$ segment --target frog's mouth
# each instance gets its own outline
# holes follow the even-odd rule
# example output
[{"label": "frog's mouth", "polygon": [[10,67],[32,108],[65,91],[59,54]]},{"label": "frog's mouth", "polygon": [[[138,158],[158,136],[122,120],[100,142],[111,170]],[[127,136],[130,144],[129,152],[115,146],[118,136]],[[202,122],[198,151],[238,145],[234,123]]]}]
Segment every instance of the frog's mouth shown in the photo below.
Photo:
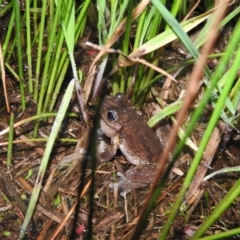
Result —
[{"label": "frog's mouth", "polygon": [[101,119],[100,122],[100,126],[103,132],[107,137],[111,138],[115,137],[118,131],[118,129],[117,129],[106,121],[105,119]]}]

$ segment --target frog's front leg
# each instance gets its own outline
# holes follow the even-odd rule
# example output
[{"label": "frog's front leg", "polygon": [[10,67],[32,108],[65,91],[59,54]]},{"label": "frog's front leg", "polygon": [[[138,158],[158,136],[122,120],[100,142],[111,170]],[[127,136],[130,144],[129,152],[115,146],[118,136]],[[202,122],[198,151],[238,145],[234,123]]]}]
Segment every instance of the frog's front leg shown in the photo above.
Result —
[{"label": "frog's front leg", "polygon": [[109,184],[110,188],[119,188],[123,191],[121,191],[121,196],[123,196],[128,193],[137,188],[144,187],[148,185],[153,181],[154,174],[156,170],[156,165],[139,165],[130,169],[126,172],[126,176],[125,176],[121,173],[118,172],[118,176],[120,176],[120,181],[116,183],[113,183]]},{"label": "frog's front leg", "polygon": [[99,134],[98,141],[97,157],[101,162],[110,161],[116,154],[117,150],[119,147],[119,140],[118,135],[116,136],[110,140],[110,139],[100,132]]}]

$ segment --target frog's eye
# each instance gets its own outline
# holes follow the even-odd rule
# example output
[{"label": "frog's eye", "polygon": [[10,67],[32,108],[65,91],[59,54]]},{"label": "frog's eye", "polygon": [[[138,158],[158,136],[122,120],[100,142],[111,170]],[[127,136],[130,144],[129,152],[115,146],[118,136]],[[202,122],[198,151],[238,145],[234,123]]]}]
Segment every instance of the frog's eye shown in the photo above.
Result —
[{"label": "frog's eye", "polygon": [[114,110],[110,110],[106,113],[108,114],[106,115],[108,120],[112,122],[116,120],[117,118],[117,112]]}]

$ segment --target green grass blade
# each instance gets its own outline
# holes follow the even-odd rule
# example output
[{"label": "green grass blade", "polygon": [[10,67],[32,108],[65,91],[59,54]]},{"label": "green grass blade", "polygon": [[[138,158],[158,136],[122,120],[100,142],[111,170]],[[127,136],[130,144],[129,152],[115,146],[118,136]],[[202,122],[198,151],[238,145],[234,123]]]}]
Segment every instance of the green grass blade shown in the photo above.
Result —
[{"label": "green grass blade", "polygon": [[[15,11],[12,11],[12,12],[8,26],[8,28],[4,43],[3,44],[2,50],[3,52],[3,56],[6,61],[5,57],[8,58],[10,57],[8,56],[10,55],[8,50],[8,48],[10,44],[9,44],[12,32],[15,24],[14,25],[15,17]],[[9,55],[6,55],[8,53]],[[12,2],[13,4],[13,1]]]},{"label": "green grass blade", "polygon": [[9,132],[8,136],[8,140],[7,155],[7,161],[6,165],[8,168],[11,167],[12,163],[12,159],[13,145],[13,140],[14,130],[13,126],[14,122],[14,113],[11,113],[10,116]]},{"label": "green grass blade", "polygon": [[[232,203],[240,194],[240,179],[239,179],[232,188],[221,201],[217,206],[212,213],[204,222],[198,229],[191,239],[192,240],[196,240],[204,234],[211,225],[217,221],[221,215]],[[240,233],[240,228],[238,232]]]},{"label": "green grass blade", "polygon": [[26,26],[27,48],[26,53],[27,57],[28,69],[28,89],[30,93],[33,93],[33,84],[32,67],[32,55],[31,48],[32,50],[31,35],[31,31],[30,14],[30,0],[26,0]]},{"label": "green grass blade", "polygon": [[[214,15],[213,14],[210,18],[211,20],[207,21],[206,25],[204,26],[199,34],[196,39],[195,42],[196,47],[198,48],[203,45],[203,44],[207,39],[208,33],[211,27],[211,21],[214,17]],[[224,26],[232,19],[238,14],[240,13],[240,6],[238,7],[223,19],[219,25],[219,29],[220,29]]]},{"label": "green grass blade", "polygon": [[22,49],[21,34],[21,21],[22,23],[20,16],[20,4],[18,0],[15,0],[14,8],[15,12],[16,20],[15,18],[16,30],[17,49],[18,64],[18,68],[19,78],[21,79],[20,83],[20,87],[21,99],[22,110],[25,110],[26,106],[25,99],[24,87],[23,80],[23,59],[22,61],[23,55]]},{"label": "green grass blade", "polygon": [[[54,39],[53,43],[53,45],[55,41],[57,47],[53,49],[55,50],[48,56],[51,60],[51,62],[49,66],[49,70],[46,73],[48,77],[42,79],[46,89],[44,89],[41,93],[41,94],[40,98],[42,102],[45,97],[44,101],[42,111],[45,112],[50,103],[48,102],[52,101],[52,93],[56,88],[56,84],[62,83],[61,79],[59,79],[59,75],[62,70],[64,62],[63,62],[67,57],[67,49],[64,48],[64,34],[61,27],[61,29],[58,33],[57,38]],[[71,10],[73,3],[73,1],[68,1],[66,6],[63,1],[55,1],[56,3],[57,8],[59,12],[60,17],[55,20],[60,24],[64,22],[66,27],[71,11]],[[62,54],[62,49],[64,49],[64,51]],[[65,11],[62,10],[65,9]],[[52,56],[53,54],[54,58]],[[67,60],[66,63],[68,63]]]},{"label": "green grass blade", "polygon": [[[130,54],[130,57],[141,56],[151,52],[171,42],[177,38],[176,34],[170,29],[169,29],[153,38],[144,44],[136,50]],[[212,11],[207,12],[201,15],[188,20],[182,23],[178,24],[174,18],[174,22],[176,22],[177,26],[177,28],[182,34],[181,33],[181,37],[187,38],[185,42],[191,42],[191,48],[187,46],[186,47],[189,51],[193,48],[194,49],[193,53],[189,52],[197,59],[198,53],[196,49],[191,41],[185,32],[187,32],[197,26],[204,21],[211,15]]]},{"label": "green grass blade", "polygon": [[[215,126],[221,115],[221,112],[225,104],[225,102],[233,84],[236,75],[240,65],[240,49],[239,47],[238,52],[238,53],[234,62],[230,70],[231,71],[229,75],[228,81],[224,87],[222,92],[216,105],[213,113],[206,130],[203,137],[202,141],[199,147],[199,151],[196,155],[193,161],[200,161],[200,160],[205,149],[207,145],[208,141]],[[237,182],[237,183],[234,188],[226,196],[221,202],[216,209],[221,209],[221,211],[216,212],[215,210],[212,215],[206,220],[202,226],[194,235],[192,239],[196,239],[200,237],[204,232],[207,228],[211,226],[211,224],[215,222],[216,218],[219,218],[221,214],[221,212],[225,210],[227,206],[231,204],[234,199],[240,194],[240,182]],[[225,200],[227,196],[229,197],[228,201]],[[238,189],[236,192],[236,185]],[[186,178],[186,182],[187,180],[191,180]],[[217,213],[217,217],[216,216]]]},{"label": "green grass blade", "polygon": [[[4,16],[4,14],[6,14],[14,5],[14,1],[10,1],[12,2],[7,3],[6,7],[5,5],[4,8],[0,9],[0,17]],[[3,4],[0,5],[1,7],[2,5]]]},{"label": "green grass blade", "polygon": [[38,101],[39,93],[39,87],[40,73],[40,69],[42,61],[42,50],[44,34],[45,26],[45,21],[46,15],[47,9],[46,11],[47,4],[47,0],[43,0],[42,3],[41,21],[40,26],[40,30],[38,40],[37,56],[36,71],[35,76],[34,95],[34,101],[38,102],[38,107],[37,111],[39,114],[42,110],[42,104],[46,87],[46,83],[47,79],[43,79],[42,83],[41,84],[40,97]]},{"label": "green grass blade", "polygon": [[[167,221],[162,230],[162,234],[160,239],[163,239],[167,236],[168,232],[181,204],[182,204],[182,200],[192,180],[201,158],[210,136],[219,118],[227,96],[230,90],[229,88],[233,84],[234,78],[234,73],[236,74],[239,65],[238,60],[240,59],[236,59],[231,71],[233,72],[232,77],[228,82],[221,94],[219,101],[215,108],[208,126],[202,139],[198,152],[197,152],[186,177],[181,190],[170,214]],[[227,46],[226,53],[220,61],[218,66],[210,81],[211,85],[207,89],[197,108],[194,112],[188,126],[186,130],[186,136],[181,140],[176,149],[174,153],[174,158],[178,155],[182,148],[187,137],[193,129],[201,114],[217,83],[217,82],[223,73],[226,67],[230,57],[232,53],[240,41],[240,37],[238,31],[240,23],[238,23],[232,35],[229,45]]]},{"label": "green grass blade", "polygon": [[75,82],[74,78],[69,84],[63,97],[61,105],[60,105],[58,113],[55,120],[49,137],[47,143],[41,163],[36,181],[35,185],[33,189],[30,201],[26,215],[20,232],[19,239],[23,238],[28,225],[31,219],[36,206],[42,185],[42,183],[48,164],[51,152],[58,133],[60,129],[66,112],[70,101],[71,99],[75,83]]},{"label": "green grass blade", "polygon": [[106,1],[104,0],[99,0],[97,1],[98,15],[98,36],[99,44],[102,45],[106,42],[107,38],[107,32],[105,18]]},{"label": "green grass blade", "polygon": [[235,237],[240,234],[240,228],[235,228],[237,229],[228,230],[224,232],[216,233],[213,235],[206,237],[200,238],[197,240],[215,240],[230,239],[230,237],[234,237],[233,236]]},{"label": "green grass blade", "polygon": [[181,108],[182,104],[182,100],[179,100],[169,105],[157,113],[152,117],[151,118],[148,122],[148,125],[151,127],[155,126],[157,123],[166,117],[170,115],[171,115],[176,112]]},{"label": "green grass blade", "polygon": [[[172,6],[171,11],[170,11],[172,16],[175,17],[176,17],[179,11],[180,7],[182,3],[182,1],[180,0],[174,0]],[[167,30],[169,28],[168,24],[165,29]]]},{"label": "green grass blade", "polygon": [[111,27],[109,33],[109,38],[110,38],[116,29],[120,24],[120,22],[123,20],[125,11],[128,7],[129,1],[130,0],[124,0],[121,4],[119,8],[120,9],[119,14],[115,23],[115,25],[113,21],[111,24]]},{"label": "green grass blade", "polygon": [[[54,15],[53,24],[50,35],[48,49],[46,54],[44,67],[42,79],[43,79],[42,84],[46,84],[47,92],[46,96],[45,97],[43,108],[42,107],[43,112],[45,112],[48,104],[49,104],[49,96],[50,96],[55,83],[57,78],[56,74],[56,70],[59,65],[60,52],[62,47],[63,42],[63,38],[62,36],[62,40],[58,41],[60,33],[60,31],[56,38],[57,27],[59,26],[61,11],[62,13],[62,1],[60,1],[57,7]],[[43,90],[42,92],[41,90],[39,102],[44,100],[42,94],[45,95]],[[56,43],[56,49],[54,46]]]},{"label": "green grass blade", "polygon": [[73,3],[71,12],[68,24],[67,25],[67,29],[65,24],[63,21],[62,24],[63,32],[65,36],[66,44],[67,42],[68,51],[70,59],[71,65],[72,65],[73,75],[75,79],[78,79],[78,77],[75,60],[74,57],[74,43],[75,25],[75,3]]},{"label": "green grass blade", "polygon": [[197,50],[193,44],[191,40],[186,33],[182,29],[177,21],[166,8],[160,1],[156,0],[150,0],[163,17],[174,33],[177,35],[184,45],[188,50],[192,56],[196,59],[198,58],[199,54]]}]

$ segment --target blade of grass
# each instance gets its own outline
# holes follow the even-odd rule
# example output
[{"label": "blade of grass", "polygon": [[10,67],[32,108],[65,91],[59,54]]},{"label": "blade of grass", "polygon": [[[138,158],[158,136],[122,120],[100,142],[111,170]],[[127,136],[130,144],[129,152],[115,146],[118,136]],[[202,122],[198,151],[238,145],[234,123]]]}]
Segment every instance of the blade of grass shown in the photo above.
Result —
[{"label": "blade of grass", "polygon": [[[225,103],[225,102],[233,84],[236,75],[240,65],[240,49],[239,47],[238,52],[238,53],[234,62],[230,70],[228,81],[224,87],[222,92],[216,105],[213,113],[210,120],[199,147],[199,150],[195,156],[193,162],[197,161],[199,162],[206,147],[209,139],[214,128],[221,115],[221,112],[224,107]],[[210,216],[210,220],[207,219],[200,230],[195,234],[194,235],[193,239],[197,239],[198,237],[202,236],[203,232],[203,229],[205,229],[209,227],[213,223],[213,219],[217,216]],[[232,198],[228,200],[228,204],[230,204],[233,200]],[[218,218],[220,217],[221,213],[222,212],[218,212]],[[225,204],[223,202],[224,198],[221,202],[221,204]],[[186,182],[190,180],[186,178]],[[214,210],[214,215],[217,213]],[[191,166],[189,171],[190,173],[191,168]],[[236,196],[234,195],[229,195],[232,196]],[[239,183],[235,185],[239,185]],[[229,194],[233,194],[231,193],[229,192]],[[238,194],[240,193],[239,191]]]},{"label": "blade of grass", "polygon": [[81,9],[76,21],[76,27],[75,25],[76,30],[75,39],[75,44],[76,44],[79,38],[79,37],[83,35],[85,25],[87,17],[88,9],[91,3],[91,0],[87,0],[81,5]]},{"label": "blade of grass", "polygon": [[[0,17],[1,17],[11,9],[14,5],[14,1],[10,1],[12,2],[7,3],[7,5],[6,5],[1,9],[0,10]],[[0,6],[4,5],[2,4],[2,2]]]},{"label": "blade of grass", "polygon": [[3,91],[4,96],[5,100],[5,104],[7,112],[10,113],[11,109],[10,111],[9,97],[8,99],[7,89],[6,74],[6,72],[4,66],[4,60],[3,56],[1,42],[0,45],[0,69],[1,79]]},{"label": "blade of grass", "polygon": [[[110,28],[109,30],[109,33],[112,34],[114,30],[113,27],[116,26],[117,10],[118,5],[118,1],[111,0],[110,9],[111,7],[110,11],[111,11],[110,15],[111,21],[110,19],[111,23]],[[123,14],[123,12],[121,11],[119,12]]]},{"label": "blade of grass", "polygon": [[[184,22],[180,23],[178,23],[175,19],[171,17],[174,23],[174,29],[177,29],[175,33],[173,30],[169,29],[158,35],[147,42],[143,44],[143,45],[133,52],[132,52],[130,56],[133,57],[138,57],[153,51],[169,43],[174,40],[178,38],[177,32],[184,40],[183,45],[184,43],[184,45],[192,55],[196,59],[198,55],[198,52],[190,39],[186,34],[186,33],[194,28],[204,21],[209,18],[213,11],[210,11],[195,17]],[[158,10],[161,9],[162,3],[158,8],[156,7],[158,11],[162,14],[164,13],[163,17],[165,16],[167,12],[167,8],[163,8],[166,10],[163,12]],[[190,47],[185,46],[185,44],[191,42]],[[169,16],[170,12],[166,15]],[[164,19],[167,20],[169,19]],[[193,51],[191,50],[194,49]]]},{"label": "blade of grass", "polygon": [[219,170],[213,172],[205,177],[204,177],[203,181],[208,181],[208,180],[216,175],[221,174],[225,174],[231,172],[239,172],[240,170],[240,166],[237,166],[233,167],[226,167]]},{"label": "blade of grass", "polygon": [[54,88],[53,94],[49,94],[51,97],[52,95],[51,102],[49,107],[49,111],[50,113],[53,109],[56,102],[58,96],[64,79],[69,65],[70,60],[67,57],[67,53],[65,53],[61,60],[64,61],[64,65],[62,67],[61,71],[58,75],[58,80]]},{"label": "blade of grass", "polygon": [[130,33],[131,27],[132,18],[132,14],[134,7],[134,1],[130,1],[128,5],[127,19],[126,22],[125,30],[123,38],[123,42],[122,49],[123,49],[122,51],[126,54],[128,54],[129,48]]},{"label": "blade of grass", "polygon": [[[217,206],[212,213],[204,222],[198,229],[195,234],[191,237],[191,240],[195,240],[202,236],[211,225],[217,221],[221,215],[232,203],[240,194],[240,178],[231,189],[225,196]],[[240,230],[238,230],[238,233],[240,233]]]},{"label": "blade of grass", "polygon": [[48,32],[48,43],[50,46],[50,39],[52,35],[54,27],[53,24],[54,26],[55,10],[55,6],[54,1],[49,1],[49,5],[48,6],[49,12],[47,20]]},{"label": "blade of grass", "polygon": [[[143,43],[148,41],[155,37],[159,32],[160,27],[162,22],[162,17],[154,6],[152,6],[149,13],[146,18],[144,22],[143,29],[140,34],[141,34],[141,36],[140,41],[138,46],[141,46]],[[148,91],[147,83],[151,81],[151,80],[155,74],[154,70],[149,68],[145,71],[145,66],[141,65],[139,70],[138,72],[137,79],[136,83],[134,87],[134,93],[132,98],[135,103],[137,99],[137,107],[141,106],[145,98]],[[159,65],[160,58],[154,58],[154,52],[150,52],[152,53],[145,55],[145,59],[150,62],[155,66]],[[165,4],[165,1],[162,1],[163,4]],[[130,86],[130,82],[129,85],[127,86]]]},{"label": "blade of grass", "polygon": [[26,56],[27,54],[28,72],[28,91],[31,93],[33,93],[33,84],[32,67],[32,55],[31,48],[32,50],[31,36],[31,32],[30,15],[30,0],[26,0],[26,12],[25,10],[26,16],[26,29],[27,45]]},{"label": "blade of grass", "polygon": [[[46,54],[44,67],[42,79],[42,85],[46,85],[45,88],[47,88],[47,92],[46,97],[45,94],[45,90],[41,88],[41,91],[39,99],[39,104],[38,102],[39,107],[38,111],[40,111],[40,103],[43,101],[44,95],[45,97],[44,103],[42,110],[44,113],[46,110],[48,103],[49,105],[49,100],[53,87],[54,89],[54,84],[56,81],[55,79],[57,78],[56,73],[57,66],[59,65],[59,58],[63,42],[63,36],[61,41],[56,41],[60,38],[56,38],[57,27],[58,27],[60,20],[60,15],[62,11],[62,1],[59,1],[59,3],[56,8],[56,10],[54,16],[53,24],[50,35],[49,42],[48,50]],[[54,45],[58,46],[55,49]],[[53,60],[53,56],[55,56],[54,61]],[[53,63],[52,65],[50,64]]]},{"label": "blade of grass", "polygon": [[[42,111],[45,112],[49,103],[49,102],[52,98],[52,93],[54,90],[56,86],[56,84],[62,83],[63,79],[59,79],[59,75],[62,70],[66,68],[63,68],[63,65],[70,62],[66,60],[67,58],[67,50],[64,46],[64,32],[62,31],[57,31],[58,35],[55,41],[57,47],[53,49],[56,50],[50,55],[48,55],[49,59],[51,59],[50,67],[48,71],[46,70],[47,77],[49,74],[50,76],[51,77],[43,78],[43,82],[45,85],[45,87],[41,93],[40,99],[39,100],[43,101],[44,99]],[[63,20],[66,24],[69,20],[70,15],[73,4],[73,1],[69,1],[64,4],[64,2],[60,1],[63,4],[58,3],[59,1],[56,1],[57,8],[59,8],[59,14],[62,16],[57,19],[59,25]],[[54,59],[51,55],[55,56]],[[64,52],[62,53],[63,48]],[[54,31],[53,34],[54,36]]]},{"label": "blade of grass", "polygon": [[217,233],[216,233],[213,235],[206,237],[200,238],[197,240],[215,240],[220,239],[218,240],[223,239],[231,239],[229,238],[233,236],[238,237],[236,236],[240,234],[240,228],[236,228],[236,229],[229,230],[225,232]]},{"label": "blade of grass", "polygon": [[89,118],[87,113],[86,106],[84,102],[82,89],[78,79],[78,77],[75,60],[74,57],[74,43],[75,23],[75,5],[73,2],[72,9],[70,15],[69,22],[68,20],[67,29],[64,22],[62,22],[62,26],[65,37],[66,43],[67,43],[68,51],[72,68],[74,78],[76,79],[75,83],[75,87],[81,109],[82,115],[85,123],[89,128]]},{"label": "blade of grass", "polygon": [[[136,227],[134,232],[133,239],[137,239],[138,238],[142,230],[146,220],[150,213],[154,202],[161,190],[162,184],[159,187],[159,179],[164,179],[165,174],[163,174],[164,169],[167,162],[168,154],[173,148],[176,140],[177,134],[178,129],[182,123],[185,117],[186,112],[188,111],[192,102],[195,98],[198,92],[198,88],[195,87],[199,85],[202,77],[202,73],[207,56],[210,52],[212,46],[217,37],[216,30],[215,26],[213,26],[211,34],[211,41],[207,45],[203,47],[203,53],[201,56],[201,61],[198,61],[197,65],[194,69],[192,73],[192,78],[186,91],[186,96],[185,100],[181,109],[178,113],[177,118],[176,117],[177,122],[172,129],[172,133],[169,137],[168,141],[170,142],[163,153],[159,162],[158,169],[154,177],[153,183],[148,196],[145,203],[138,223]],[[162,235],[159,237],[162,239],[166,239],[169,229],[172,223],[174,218],[165,224],[165,230],[163,227]],[[225,7],[219,9],[219,16],[216,20],[214,24],[217,25],[224,13],[227,4],[225,4]],[[181,195],[180,202],[181,202],[183,198]],[[176,210],[175,214],[178,212]],[[172,210],[170,214],[172,214]]]},{"label": "blade of grass", "polygon": [[12,111],[10,114],[9,132],[8,137],[7,157],[7,161],[6,165],[9,169],[12,165],[12,158],[13,144],[13,140],[14,130],[13,126],[14,122],[14,114]]},{"label": "blade of grass", "polygon": [[[219,99],[220,102],[216,105],[210,121],[208,125],[198,151],[191,165],[180,192],[166,223],[163,228],[162,235],[160,239],[164,239],[166,237],[169,230],[172,222],[176,215],[181,204],[185,194],[189,186],[197,168],[200,161],[205,148],[208,142],[209,137],[211,134],[221,114],[222,109],[224,105],[226,97],[229,92],[229,88],[232,84],[234,79],[232,74],[232,79],[229,79],[229,86],[225,86],[223,91]],[[186,135],[179,143],[174,153],[174,158],[179,154],[183,146],[186,139],[190,134],[199,118],[200,114],[202,113],[205,106],[208,100],[211,96],[211,94],[215,87],[219,78],[220,78],[224,71],[226,67],[230,57],[233,51],[239,43],[240,37],[238,31],[239,27],[239,23],[238,23],[232,35],[229,45],[227,46],[226,53],[220,61],[218,66],[211,80],[211,85],[207,89],[197,108],[194,112],[189,123],[187,128],[185,131]],[[237,60],[235,60],[235,67],[231,66],[236,75],[236,69],[239,65]]]},{"label": "blade of grass", "polygon": [[[44,118],[56,116],[58,114],[54,113],[44,113],[42,114],[37,115],[27,118],[26,118],[14,124],[14,128],[18,127],[26,123],[36,120]],[[6,128],[0,132],[0,136],[2,136],[9,132],[9,128],[10,127]],[[74,113],[70,113],[66,114],[66,116],[71,117],[77,117],[79,116]]]},{"label": "blade of grass", "polygon": [[[119,38],[123,33],[125,28],[126,20],[126,18],[124,18],[119,25],[117,23],[117,27],[115,30],[112,35],[107,42],[105,46],[106,48],[110,48]],[[150,1],[151,0],[143,0],[136,6],[133,13],[133,18],[131,19],[135,20],[148,5]],[[98,53],[98,54],[93,61],[93,62],[90,67],[90,71],[96,63],[105,53],[105,51],[102,51]],[[95,99],[95,97],[93,94],[93,99]]]},{"label": "blade of grass", "polygon": [[[14,25],[16,24],[14,24],[15,18],[15,11],[12,11],[12,12],[8,26],[8,28],[4,43],[3,44],[2,50],[3,52],[3,57],[9,58],[9,55],[7,55],[6,57],[7,52],[9,54],[9,52],[7,51],[10,44],[9,45],[10,40]],[[13,1],[12,2],[13,4]]]},{"label": "blade of grass", "polygon": [[171,115],[176,112],[180,109],[182,104],[182,100],[179,100],[167,106],[163,109],[157,113],[152,117],[150,119],[148,122],[148,125],[151,127],[155,126],[157,123],[166,117],[170,115]]},{"label": "blade of grass", "polygon": [[73,76],[77,81],[78,77],[75,60],[74,57],[74,45],[75,23],[75,4],[73,3],[71,11],[69,20],[67,26],[67,28],[64,22],[62,20],[62,27],[65,38],[67,44],[69,57],[70,57],[70,61],[72,66],[73,74]]},{"label": "blade of grass", "polygon": [[[36,11],[34,12],[33,13],[33,24],[34,34],[34,38],[36,38],[38,33],[37,20],[38,13]],[[33,0],[33,8],[36,9],[37,9],[37,1],[39,0]]]},{"label": "blade of grass", "polygon": [[25,99],[24,87],[23,80],[23,59],[22,61],[23,55],[22,51],[21,32],[21,21],[22,23],[20,16],[20,4],[18,0],[15,0],[14,3],[14,8],[16,19],[15,17],[16,30],[17,48],[18,66],[18,72],[20,80],[19,86],[20,86],[21,103],[22,109],[23,110],[25,110],[26,106]]},{"label": "blade of grass", "polygon": [[141,14],[139,18],[139,20],[137,26],[137,30],[135,35],[135,39],[134,43],[133,50],[137,49],[139,46],[140,44],[141,46],[146,32],[147,31],[147,27],[146,27],[143,29],[144,26],[149,26],[150,22],[152,18],[151,17],[154,12],[154,8],[151,8],[151,10],[152,14],[150,13],[147,16],[147,9],[144,9],[144,10]]},{"label": "blade of grass", "polygon": [[[206,25],[204,27],[199,34],[196,39],[195,42],[196,47],[198,48],[203,45],[203,44],[207,39],[207,35],[211,26],[211,21],[207,21]],[[223,19],[219,25],[219,29],[221,29],[223,27],[240,12],[240,6],[238,7],[232,11]],[[215,16],[211,16],[212,20],[214,17]]]},{"label": "blade of grass", "polygon": [[[172,16],[175,17],[176,17],[179,11],[180,7],[182,3],[182,1],[180,0],[174,0],[174,1],[172,5],[171,11],[170,11]],[[166,31],[169,27],[167,24],[165,29]]]},{"label": "blade of grass", "polygon": [[108,36],[110,38],[116,29],[120,24],[120,23],[122,20],[124,16],[124,14],[127,8],[128,8],[129,0],[124,0],[120,5],[119,9],[119,13],[117,17],[116,22],[111,22],[111,25]]},{"label": "blade of grass", "polygon": [[64,95],[57,115],[55,120],[49,137],[47,143],[46,147],[41,163],[36,181],[35,185],[33,189],[27,212],[25,216],[24,220],[19,236],[19,240],[21,240],[24,236],[28,225],[31,219],[36,206],[37,202],[41,189],[43,180],[49,160],[52,149],[58,133],[61,127],[66,112],[71,99],[75,83],[75,82],[74,78],[69,84]]},{"label": "blade of grass", "polygon": [[106,42],[107,38],[107,31],[105,19],[105,18],[106,0],[99,0],[97,1],[98,17],[98,36],[99,44],[102,45]]},{"label": "blade of grass", "polygon": [[[122,47],[124,53],[127,54],[128,54],[129,50],[130,36],[131,25],[132,19],[132,14],[134,7],[134,1],[132,0],[133,1],[129,1],[127,15],[125,30],[123,38]],[[120,78],[119,76],[118,82],[120,86],[119,87],[119,92],[125,92],[126,86],[126,82],[127,84],[125,77],[126,79],[126,68],[123,68],[119,71],[121,71]]]},{"label": "blade of grass", "polygon": [[[199,54],[199,53],[194,45],[191,40],[177,21],[160,1],[156,0],[150,0],[165,20],[172,30],[181,41],[187,49],[192,56],[196,59],[198,58]],[[142,55],[152,51],[160,47],[159,40],[159,36],[158,36],[153,39],[152,39],[147,43],[146,43],[135,51],[135,52],[131,53],[129,57],[138,57]],[[201,21],[205,20],[209,15],[212,12],[210,11],[202,15],[202,18],[198,19]],[[205,68],[205,72],[209,79],[210,75],[211,77],[210,71],[206,66]],[[187,26],[189,26],[196,23],[194,23],[189,20],[181,24],[186,25],[188,22]],[[168,35],[171,33],[171,30],[163,32]],[[165,39],[166,38],[162,38],[162,40]]]},{"label": "blade of grass", "polygon": [[[60,89],[69,65],[69,60],[67,57],[67,51],[65,51],[62,55],[60,62],[60,64],[58,64],[58,68],[61,70],[58,74],[57,79],[58,79],[57,83],[55,85],[53,93],[54,94],[50,93],[51,101],[49,105],[49,111],[51,112],[54,106],[57,99],[58,94]],[[78,16],[75,25],[76,32],[75,33],[74,40],[74,44],[76,44],[80,36],[82,36],[85,26],[87,15],[88,9],[90,5],[91,1],[92,0],[86,0],[81,6],[79,15]],[[54,78],[56,78],[57,77],[51,76]]]},{"label": "blade of grass", "polygon": [[[47,0],[43,0],[42,2],[42,6],[41,10],[42,10],[41,14],[41,18],[39,35],[38,39],[37,56],[36,70],[35,77],[34,94],[33,99],[34,97],[34,101],[38,102],[38,107],[37,112],[40,113],[42,109],[42,103],[44,95],[45,89],[46,89],[46,85],[45,81],[47,81],[47,79],[43,79],[42,84],[41,82],[41,87],[39,86],[40,74],[40,69],[42,61],[42,51],[44,35],[45,23],[45,21],[47,9],[46,10],[47,4]],[[34,135],[36,136],[37,129],[35,129],[35,131]],[[40,93],[40,97],[39,94],[39,88],[41,88]],[[38,99],[39,97],[39,101]]]},{"label": "blade of grass", "polygon": [[[158,123],[161,120],[167,117],[168,116],[170,116],[171,119],[174,124],[176,123],[176,119],[171,115],[176,112],[181,108],[182,104],[182,100],[180,100],[180,99],[173,103],[167,106],[165,106],[165,104],[158,96],[158,94],[154,88],[152,88],[151,91],[160,105],[163,109],[157,113],[148,121],[148,125],[151,127],[152,127]],[[199,150],[198,149],[198,147],[192,142],[190,138],[187,138],[185,142],[186,146],[187,145],[195,151]],[[182,128],[179,128],[178,132],[178,136],[182,139],[185,135],[185,134]]]}]

